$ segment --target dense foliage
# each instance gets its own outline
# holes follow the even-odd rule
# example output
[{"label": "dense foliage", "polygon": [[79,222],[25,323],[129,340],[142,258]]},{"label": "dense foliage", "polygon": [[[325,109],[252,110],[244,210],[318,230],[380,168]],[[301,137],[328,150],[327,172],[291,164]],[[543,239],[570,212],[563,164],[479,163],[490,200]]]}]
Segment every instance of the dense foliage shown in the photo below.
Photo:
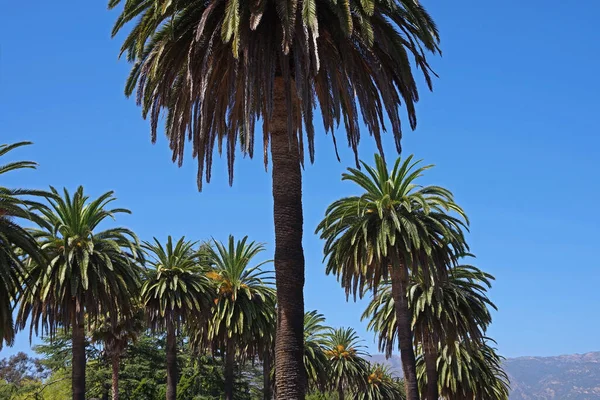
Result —
[{"label": "dense foliage", "polygon": [[[278,394],[275,334],[282,318],[268,261],[257,261],[265,246],[246,238],[200,242],[181,239],[140,243],[134,232],[123,227],[98,226],[129,210],[108,207],[115,200],[112,191],[91,199],[80,186],[73,194],[51,188],[49,192],[0,189],[0,282],[3,286],[2,337],[9,344],[13,337],[12,310],[16,308],[17,328],[44,335],[42,344],[33,347],[40,359],[21,352],[0,362],[0,397],[10,399],[132,399],[150,400],[217,399],[269,399]],[[326,245],[327,272],[337,274],[347,294],[373,296],[363,316],[378,336],[380,350],[390,356],[400,348],[403,363],[415,371],[399,380],[386,366],[371,363],[360,338],[352,328],[328,327],[325,317],[316,310],[304,313],[302,369],[310,399],[370,400],[426,398],[507,400],[509,385],[498,354],[487,334],[494,305],[486,296],[494,277],[472,266],[458,264],[468,248],[463,232],[469,221],[446,188],[417,184],[427,167],[419,167],[411,158],[399,159],[389,171],[384,160],[377,155],[374,168],[364,164],[365,172],[352,168],[343,178],[359,185],[366,193],[333,202],[319,228]],[[7,164],[1,172],[35,165],[27,162]],[[37,227],[24,229],[11,218],[27,219]],[[1,147],[5,153],[21,144]],[[31,201],[32,196],[45,197],[46,201]]]}]

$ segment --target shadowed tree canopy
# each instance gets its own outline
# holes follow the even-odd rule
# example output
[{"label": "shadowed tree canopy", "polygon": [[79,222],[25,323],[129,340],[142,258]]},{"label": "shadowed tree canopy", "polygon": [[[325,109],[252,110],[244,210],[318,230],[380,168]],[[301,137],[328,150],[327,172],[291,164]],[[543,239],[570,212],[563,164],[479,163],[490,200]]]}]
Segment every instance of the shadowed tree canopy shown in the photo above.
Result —
[{"label": "shadowed tree canopy", "polygon": [[284,85],[288,135],[297,135],[301,161],[306,143],[310,160],[314,158],[314,109],[320,108],[324,129],[331,133],[335,144],[334,129],[343,121],[349,146],[357,153],[360,138],[359,115],[382,153],[381,133],[386,129],[384,119],[386,115],[399,152],[402,132],[399,110],[404,103],[412,129],[416,126],[415,103],[419,98],[412,66],[420,69],[430,89],[432,72],[426,59],[426,52],[438,53],[439,38],[436,26],[424,8],[415,0],[347,0],[343,1],[289,0],[195,0],[110,0],[109,8],[125,3],[113,29],[114,36],[129,22],[135,21],[121,48],[133,65],[125,90],[127,95],[134,94],[145,118],[149,116],[154,141],[161,111],[166,110],[165,130],[173,153],[173,161],[183,162],[185,141],[189,139],[198,162],[198,185],[201,189],[203,173],[209,182],[214,147],[226,148],[231,183],[236,148],[239,143],[243,152],[253,156],[255,137],[255,122],[262,120],[264,156],[266,165],[271,118],[274,106],[274,89],[278,81]]}]

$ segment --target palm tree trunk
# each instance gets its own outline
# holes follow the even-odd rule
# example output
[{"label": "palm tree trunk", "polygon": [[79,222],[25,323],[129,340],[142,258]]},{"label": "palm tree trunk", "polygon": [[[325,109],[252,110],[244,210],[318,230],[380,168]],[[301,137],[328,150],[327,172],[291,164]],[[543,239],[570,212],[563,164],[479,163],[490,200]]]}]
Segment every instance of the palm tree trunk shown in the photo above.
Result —
[{"label": "palm tree trunk", "polygon": [[73,400],[85,400],[85,384],[86,386],[85,373],[86,365],[84,316],[83,309],[76,300],[72,317],[72,390]]},{"label": "palm tree trunk", "polygon": [[271,360],[270,351],[266,351],[263,358],[263,400],[271,400],[272,396],[271,391]]},{"label": "palm tree trunk", "polygon": [[423,340],[423,346],[426,370],[427,382],[427,387],[426,400],[438,400],[438,378],[436,364],[437,366],[437,348],[430,334],[425,334]]},{"label": "palm tree trunk", "polygon": [[167,327],[166,347],[167,369],[167,383],[166,400],[176,400],[177,373],[176,352],[176,341],[175,328],[172,321],[170,322]]},{"label": "palm tree trunk", "polygon": [[303,228],[302,195],[302,183],[297,138],[287,134],[287,114],[285,98],[285,86],[281,78],[276,78],[274,85],[273,114],[269,123],[271,147],[274,211],[275,239],[275,254],[274,258],[278,308],[278,316],[275,348],[276,388],[277,398],[289,400],[297,400],[304,399],[305,391],[305,377],[303,361],[303,334],[304,302],[303,298],[304,276],[304,257],[302,244]]},{"label": "palm tree trunk", "polygon": [[119,354],[113,354],[111,359],[112,363],[112,400],[119,400],[119,377],[118,377],[120,366],[120,358]]},{"label": "palm tree trunk", "polygon": [[338,389],[338,400],[344,400],[345,398],[344,390],[343,390],[342,386],[339,386]]},{"label": "palm tree trunk", "polygon": [[398,325],[398,337],[403,371],[404,375],[407,400],[419,400],[419,395],[416,371],[416,360],[413,345],[413,341],[411,325],[411,316],[408,305],[407,291],[407,284],[406,280],[403,276],[403,272],[399,266],[391,266],[392,290],[393,295]]},{"label": "palm tree trunk", "polygon": [[234,390],[234,357],[235,355],[234,344],[232,340],[228,340],[227,342],[225,358],[225,400],[233,400]]}]

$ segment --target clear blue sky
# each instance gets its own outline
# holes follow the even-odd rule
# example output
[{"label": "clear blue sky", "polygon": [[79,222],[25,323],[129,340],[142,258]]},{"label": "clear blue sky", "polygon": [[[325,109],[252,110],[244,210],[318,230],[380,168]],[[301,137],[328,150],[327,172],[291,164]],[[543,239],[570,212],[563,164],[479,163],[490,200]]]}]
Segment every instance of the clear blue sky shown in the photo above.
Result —
[{"label": "clear blue sky", "polygon": [[[497,276],[491,296],[499,308],[490,331],[505,356],[557,354],[600,350],[598,306],[600,302],[600,263],[597,259],[599,214],[593,210],[600,195],[598,115],[600,90],[597,18],[600,8],[595,0],[579,0],[576,6],[557,0],[511,0],[495,2],[469,0],[461,2],[425,0],[442,33],[443,57],[432,61],[439,76],[433,94],[423,90],[418,108],[419,124],[416,132],[405,131],[404,150],[437,165],[423,182],[450,187],[473,221],[470,241],[478,266]],[[185,235],[191,239],[224,238],[230,233],[268,243],[264,258],[272,258],[273,231],[270,175],[264,172],[262,161],[238,158],[234,187],[227,186],[224,162],[216,158],[213,182],[198,194],[195,183],[195,163],[189,158],[181,170],[171,163],[167,142],[161,137],[156,145],[151,145],[148,124],[140,118],[140,110],[122,94],[129,65],[117,59],[120,40],[110,40],[110,32],[116,13],[106,11],[105,1],[67,1],[55,2],[4,3],[0,28],[0,142],[34,140],[35,146],[20,150],[14,156],[39,162],[39,170],[13,174],[0,184],[36,188],[52,185],[74,189],[80,183],[93,195],[115,189],[119,205],[133,209],[133,215],[120,217],[118,223],[132,228],[143,238]],[[340,183],[340,174],[354,159],[344,148],[341,163],[336,162],[330,138],[318,130],[315,165],[307,165],[304,177],[305,241],[307,271],[306,306],[323,312],[332,326],[353,325],[372,347],[373,338],[359,318],[365,303],[346,303],[344,293],[333,277],[325,276],[322,261],[322,242],[312,233],[330,202],[355,190],[349,183]],[[1,351],[4,356],[29,347],[26,335],[20,335],[14,348]],[[374,149],[366,133],[360,149],[362,158],[371,159]],[[390,155],[394,150],[388,136],[386,146]]]}]

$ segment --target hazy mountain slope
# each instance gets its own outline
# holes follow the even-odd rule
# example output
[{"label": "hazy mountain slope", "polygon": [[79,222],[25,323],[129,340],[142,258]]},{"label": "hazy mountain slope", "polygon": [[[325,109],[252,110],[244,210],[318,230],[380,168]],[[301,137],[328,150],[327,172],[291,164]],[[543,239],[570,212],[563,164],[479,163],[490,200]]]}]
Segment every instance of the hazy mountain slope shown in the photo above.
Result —
[{"label": "hazy mountain slope", "polygon": [[[550,357],[523,357],[505,360],[505,368],[511,379],[511,400],[600,400],[600,351],[591,353]],[[375,355],[370,358],[375,362],[385,362],[389,365],[401,376],[401,363],[399,357],[395,356],[387,361],[383,355]]]},{"label": "hazy mountain slope", "polygon": [[510,376],[512,389],[511,400],[539,400],[543,399],[572,400],[600,400],[600,351],[581,355],[566,355],[554,357],[523,357],[505,360],[505,369]]}]

